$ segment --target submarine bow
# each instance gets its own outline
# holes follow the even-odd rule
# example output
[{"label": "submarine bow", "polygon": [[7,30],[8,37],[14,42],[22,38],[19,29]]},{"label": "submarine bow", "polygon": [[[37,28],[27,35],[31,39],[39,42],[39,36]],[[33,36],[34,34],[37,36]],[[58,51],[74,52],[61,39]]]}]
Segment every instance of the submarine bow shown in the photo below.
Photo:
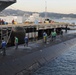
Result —
[{"label": "submarine bow", "polygon": [[16,0],[0,0],[0,12],[6,8],[7,7],[14,3],[16,3]]}]

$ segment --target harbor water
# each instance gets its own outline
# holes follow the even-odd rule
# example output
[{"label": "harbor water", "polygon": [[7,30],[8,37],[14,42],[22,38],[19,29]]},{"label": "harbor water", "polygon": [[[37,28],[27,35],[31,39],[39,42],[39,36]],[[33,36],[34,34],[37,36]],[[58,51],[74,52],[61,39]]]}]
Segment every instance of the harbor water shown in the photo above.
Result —
[{"label": "harbor water", "polygon": [[57,22],[59,22],[70,23],[70,24],[75,23],[76,25],[76,18],[64,19],[60,19],[62,18],[58,19],[51,19]]},{"label": "harbor water", "polygon": [[72,48],[68,50],[64,53],[58,57],[54,59],[42,67],[36,71],[33,75],[76,75],[76,46],[72,47]]}]

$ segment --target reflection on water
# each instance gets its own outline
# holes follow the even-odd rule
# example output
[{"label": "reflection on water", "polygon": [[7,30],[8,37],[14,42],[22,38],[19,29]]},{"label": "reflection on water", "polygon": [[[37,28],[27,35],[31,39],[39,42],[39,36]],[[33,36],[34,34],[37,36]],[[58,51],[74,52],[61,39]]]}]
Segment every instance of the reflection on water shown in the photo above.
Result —
[{"label": "reflection on water", "polygon": [[[76,33],[76,30],[67,30],[67,34],[69,34]],[[62,31],[65,32],[65,30]]]},{"label": "reflection on water", "polygon": [[57,58],[52,61],[49,62],[49,63],[42,67],[33,74],[34,75],[76,75],[76,46],[74,47],[69,50],[67,50],[67,52]]},{"label": "reflection on water", "polygon": [[71,23],[69,24],[75,23],[76,25],[76,19],[50,19],[56,21],[56,22],[60,22]]}]

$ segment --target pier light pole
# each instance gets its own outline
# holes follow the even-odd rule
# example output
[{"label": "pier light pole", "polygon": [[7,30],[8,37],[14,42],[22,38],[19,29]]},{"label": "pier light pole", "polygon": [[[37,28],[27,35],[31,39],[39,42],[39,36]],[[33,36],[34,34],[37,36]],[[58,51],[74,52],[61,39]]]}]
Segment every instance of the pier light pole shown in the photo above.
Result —
[{"label": "pier light pole", "polygon": [[66,23],[65,32],[66,34],[67,32],[67,27],[68,25]]}]

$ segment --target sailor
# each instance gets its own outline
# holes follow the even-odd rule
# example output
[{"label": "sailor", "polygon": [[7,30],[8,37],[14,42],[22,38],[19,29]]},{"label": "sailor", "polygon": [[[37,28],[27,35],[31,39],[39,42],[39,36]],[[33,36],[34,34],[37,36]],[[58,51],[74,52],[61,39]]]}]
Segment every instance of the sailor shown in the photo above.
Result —
[{"label": "sailor", "polygon": [[62,37],[63,35],[63,31],[61,29],[60,33]]},{"label": "sailor", "polygon": [[56,40],[56,34],[57,36],[56,31],[52,31],[51,34],[52,42],[55,38]]},{"label": "sailor", "polygon": [[15,42],[14,40],[15,46],[16,48],[14,49],[18,49],[18,39],[15,35]]},{"label": "sailor", "polygon": [[43,40],[45,44],[47,41],[47,33],[45,32],[43,32]]},{"label": "sailor", "polygon": [[25,41],[24,46],[27,45],[28,47],[28,36],[25,36],[24,41],[24,43]]},{"label": "sailor", "polygon": [[3,56],[7,55],[6,54],[6,40],[5,42],[3,38],[1,45],[3,53]]}]

